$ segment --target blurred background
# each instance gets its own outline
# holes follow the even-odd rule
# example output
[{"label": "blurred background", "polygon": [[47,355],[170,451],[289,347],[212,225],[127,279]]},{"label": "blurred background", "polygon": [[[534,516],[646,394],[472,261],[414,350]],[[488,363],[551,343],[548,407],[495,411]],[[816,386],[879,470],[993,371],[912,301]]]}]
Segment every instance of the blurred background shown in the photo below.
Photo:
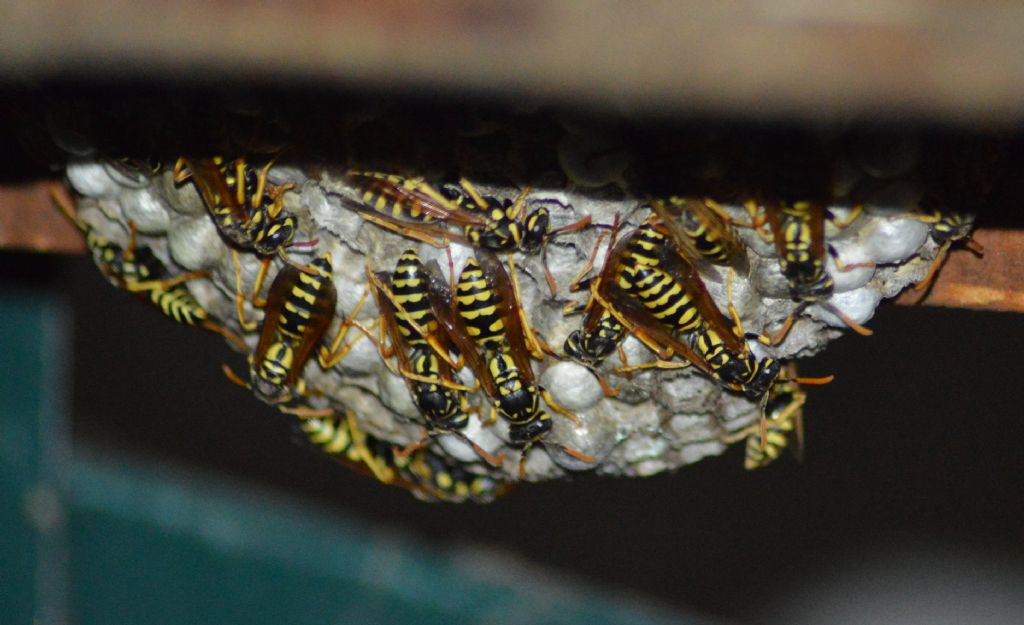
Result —
[{"label": "blurred background", "polygon": [[[0,212],[0,328],[0,622],[21,623],[669,623],[1019,623],[1024,612],[1024,476],[1020,316],[1006,311],[883,305],[871,322],[873,338],[845,337],[800,366],[805,375],[835,374],[836,382],[810,391],[804,463],[785,457],[763,471],[744,472],[740,447],[675,473],[642,480],[580,479],[524,486],[491,505],[432,506],[347,471],[304,444],[289,420],[223,379],[219,363],[243,364],[218,338],[179,326],[106,284],[88,257],[37,252],[75,247],[59,221],[31,217],[51,209],[39,185],[59,176],[47,154],[22,141],[39,102],[110,104],[111,117],[133,116],[126,93],[189,91],[191,104],[225,93],[298,94],[288,106],[322,116],[346,98],[409,102],[413,94],[440,110],[479,101],[529,108],[544,102],[588,114],[629,116],[641,136],[681,119],[766,127],[815,128],[857,117],[894,133],[1003,133],[1019,144],[1024,98],[1024,5],[913,0],[819,3],[775,0],[715,3],[522,2],[417,0],[406,2],[272,3],[256,8],[233,3],[0,3],[0,114]],[[1020,259],[990,254],[983,261],[959,252],[1009,292],[1002,309],[1020,308]],[[1006,193],[1000,209],[981,214],[980,226],[996,236],[1019,237],[1018,195]]]}]

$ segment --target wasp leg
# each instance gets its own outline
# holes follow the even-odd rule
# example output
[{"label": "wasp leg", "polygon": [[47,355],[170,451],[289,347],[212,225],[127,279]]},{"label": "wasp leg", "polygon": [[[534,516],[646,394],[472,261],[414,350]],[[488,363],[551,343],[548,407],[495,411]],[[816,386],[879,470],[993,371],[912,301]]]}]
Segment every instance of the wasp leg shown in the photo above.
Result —
[{"label": "wasp leg", "polygon": [[651,369],[680,369],[689,367],[691,363],[665,360],[656,360],[652,362],[637,364],[614,369],[615,373],[620,374],[629,374],[636,371]]},{"label": "wasp leg", "polygon": [[[773,345],[772,338],[763,334],[756,334],[754,333],[746,334],[739,314],[734,304],[733,293],[734,280],[736,273],[735,269],[730,268],[727,278],[727,309],[733,322],[733,330],[738,337],[752,338],[765,345]],[[788,326],[785,331],[788,333]]]},{"label": "wasp leg", "polygon": [[611,384],[600,374],[594,371],[594,374],[598,381],[603,393],[605,397],[613,398],[619,396],[622,390],[609,385]]},{"label": "wasp leg", "polygon": [[424,376],[400,367],[396,374],[409,379],[429,384],[435,384],[459,391],[472,392],[479,390],[479,383],[472,387],[465,386],[453,380],[449,380],[442,377]]},{"label": "wasp leg", "polygon": [[488,206],[488,204],[480,194],[473,184],[466,178],[460,178],[459,185],[471,198],[475,205],[482,208]]},{"label": "wasp leg", "polygon": [[179,158],[175,163],[172,172],[173,181],[176,185],[180,185],[190,179],[192,175],[186,166],[184,158]]},{"label": "wasp leg", "polygon": [[[357,324],[356,317],[365,303],[370,292],[368,286],[349,315],[340,324],[336,335],[328,348],[321,346],[318,356],[318,360],[321,366],[325,370],[331,369],[344,358],[354,345],[361,339],[362,335],[342,347],[342,343],[351,327]],[[364,329],[364,334],[369,334],[368,329]]]},{"label": "wasp leg", "polygon": [[744,207],[751,218],[751,225],[754,230],[761,238],[767,242],[773,242],[773,236],[770,227],[765,228],[768,221],[767,211],[762,211],[754,199],[744,202]]},{"label": "wasp leg", "polygon": [[719,217],[724,223],[732,225],[736,227],[748,229],[757,229],[764,223],[756,223],[752,216],[750,223],[742,222],[738,221],[732,216],[719,204],[711,198],[704,198],[702,201],[705,206]]},{"label": "wasp leg", "polygon": [[777,345],[783,341],[791,329],[797,316],[806,308],[806,305],[801,305],[787,316],[779,330],[774,333],[768,335],[769,345]]},{"label": "wasp leg", "polygon": [[[575,458],[584,462],[591,463],[596,462],[596,457],[588,455],[570,447],[562,445],[556,445],[567,454]],[[521,452],[518,471],[518,477],[519,481],[525,481],[526,476],[525,469],[525,463],[528,451],[533,447],[533,443],[525,445]]]},{"label": "wasp leg", "polygon": [[[506,216],[513,221],[517,221],[525,208],[525,199],[532,190],[531,186],[527,185],[522,188],[516,199],[506,212]],[[480,206],[484,206],[481,203]]]},{"label": "wasp leg", "polygon": [[399,449],[396,448],[393,453],[400,458],[406,458],[408,457],[417,450],[424,447],[431,436],[431,433],[428,429],[419,440],[412,443],[403,448]]},{"label": "wasp leg", "polygon": [[369,469],[376,479],[382,483],[387,484],[392,482],[394,478],[394,474],[392,470],[384,464],[383,460],[373,454],[366,444],[365,434],[358,426],[356,422],[354,413],[350,410],[346,412],[346,419],[348,423],[352,445],[356,452],[356,454]]},{"label": "wasp leg", "polygon": [[540,393],[545,401],[554,411],[571,420],[578,427],[582,425],[582,422],[579,417],[556,402],[551,394],[545,389],[541,388]]},{"label": "wasp leg", "polygon": [[[235,273],[235,295],[236,311],[241,329],[246,332],[255,330],[259,324],[255,321],[247,322],[245,318],[245,307],[246,297],[244,292],[240,254],[235,250],[231,250]],[[254,300],[253,305],[257,304]]]},{"label": "wasp leg", "polygon": [[740,337],[744,336],[743,328],[739,313],[734,304],[733,295],[734,280],[736,273],[734,269],[730,268],[727,277],[727,309],[734,325],[733,330]]},{"label": "wasp leg", "polygon": [[241,337],[229,329],[218,323],[210,319],[204,319],[200,324],[203,328],[220,335],[230,342],[240,351],[248,351],[248,346]]},{"label": "wasp leg", "polygon": [[279,411],[283,413],[295,416],[300,419],[323,418],[329,418],[335,415],[336,411],[331,408],[314,408],[303,406],[278,406]]},{"label": "wasp leg", "polygon": [[587,262],[574,277],[569,288],[570,292],[575,292],[588,287],[584,285],[584,277],[595,267],[596,258],[603,240],[608,236],[608,232],[602,231],[599,235],[589,258]]},{"label": "wasp leg", "polygon": [[384,295],[396,309],[405,315],[405,320],[415,329],[418,334],[424,338],[438,356],[456,371],[463,368],[464,364],[461,356],[457,359],[452,358],[435,334],[429,332],[416,321],[405,309],[388,286],[379,280],[368,263],[367,268],[368,279],[380,293]]},{"label": "wasp leg", "polygon": [[[623,367],[628,369],[630,365],[629,364],[628,358],[624,349],[621,342],[616,347],[617,353],[621,363]],[[628,380],[632,380],[632,373],[628,371],[624,373],[624,377]]]},{"label": "wasp leg", "polygon": [[833,259],[838,270],[844,273],[859,268],[868,268],[877,266],[877,262],[869,261],[848,264],[843,262],[840,258],[837,250],[830,243],[827,248],[829,254]]},{"label": "wasp leg", "polygon": [[919,298],[918,303],[924,300],[927,296],[936,276],[948,257],[948,253],[951,247],[951,242],[947,241],[940,246],[935,257],[930,264],[928,272],[923,279],[914,285],[914,290],[920,291],[924,291],[921,298]]},{"label": "wasp leg", "polygon": [[514,296],[516,300],[514,304],[520,317],[525,341],[531,356],[539,360],[543,360],[545,352],[557,357],[558,353],[549,345],[538,337],[531,327],[525,311],[522,306],[522,299],[515,268],[514,261],[510,253],[509,260],[509,267]]},{"label": "wasp leg", "polygon": [[873,335],[873,331],[870,329],[865,327],[857,322],[830,303],[826,302],[819,302],[818,304],[840,319],[846,325],[855,332],[863,336],[869,336]]},{"label": "wasp leg", "polygon": [[[592,216],[589,215],[578,221],[549,232],[544,241],[541,251],[541,260],[545,275],[545,279],[548,285],[552,298],[556,298],[558,294],[558,287],[557,282],[550,270],[547,259],[547,254],[548,244],[551,239],[565,233],[573,231],[581,230],[592,222]],[[577,274],[577,278],[574,279],[574,285],[578,278],[580,274]],[[593,259],[591,259],[591,263],[587,270],[592,266]]]},{"label": "wasp leg", "polygon": [[[178,275],[172,278],[140,281],[132,280],[125,283],[124,288],[131,292],[142,292],[158,289],[168,290],[190,280],[209,277],[209,273],[204,271],[195,271]],[[129,221],[129,239],[123,254],[126,261],[131,262],[135,260],[135,253],[137,249],[137,226],[133,221]]]},{"label": "wasp leg", "polygon": [[532,444],[528,444],[520,451],[520,460],[518,464],[518,477],[519,481],[525,481],[526,476],[525,469],[525,464],[527,453],[532,447]]},{"label": "wasp leg", "polygon": [[227,364],[222,364],[222,372],[228,380],[241,387],[248,389],[250,388],[250,384],[237,375]]},{"label": "wasp leg", "polygon": [[851,208],[849,215],[843,220],[836,219],[833,215],[831,221],[835,227],[841,230],[846,228],[852,224],[863,212],[863,204],[858,204]]}]

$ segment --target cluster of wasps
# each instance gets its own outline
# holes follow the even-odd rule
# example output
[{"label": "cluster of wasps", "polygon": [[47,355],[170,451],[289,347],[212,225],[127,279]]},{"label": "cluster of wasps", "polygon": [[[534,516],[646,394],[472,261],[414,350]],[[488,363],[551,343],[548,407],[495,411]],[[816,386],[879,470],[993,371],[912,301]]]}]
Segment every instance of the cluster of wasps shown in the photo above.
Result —
[{"label": "cluster of wasps", "polygon": [[[456,278],[450,254],[448,277],[436,261],[424,262],[413,247],[404,252],[391,272],[367,266],[367,290],[327,341],[337,302],[330,252],[302,265],[285,252],[290,247],[315,247],[318,241],[295,242],[298,220],[284,208],[283,198],[295,185],[268,183],[271,161],[256,167],[243,158],[181,158],[172,170],[176,184],[194,184],[221,234],[231,245],[236,271],[235,300],[241,330],[260,332],[250,356],[248,381],[225,368],[225,374],[266,402],[298,418],[309,439],[340,460],[387,483],[399,485],[426,499],[448,501],[489,501],[509,490],[509,480],[472,472],[429,448],[430,437],[449,433],[462,438],[486,465],[499,468],[505,460],[480,447],[465,432],[472,414],[481,412],[466,395],[482,389],[490,403],[488,423],[507,422],[509,445],[520,451],[519,476],[522,480],[528,450],[545,439],[553,424],[548,409],[578,424],[579,418],[561,405],[538,383],[531,361],[551,357],[574,360],[594,371],[608,396],[618,393],[597,371],[617,349],[623,366],[614,372],[628,377],[644,369],[693,367],[721,387],[759,402],[763,418],[751,427],[722,436],[723,442],[747,441],[745,465],[749,470],[767,465],[800,433],[805,384],[824,384],[832,378],[799,378],[791,365],[753,354],[749,341],[780,342],[805,306],[824,305],[861,335],[871,333],[827,303],[835,285],[826,268],[826,256],[837,256],[825,240],[824,224],[833,218],[822,203],[748,201],[749,222],[740,223],[711,199],[671,198],[646,200],[650,215],[626,234],[617,215],[613,224],[593,224],[589,217],[553,230],[546,207],[527,211],[528,186],[513,200],[483,195],[470,181],[434,186],[423,179],[365,171],[348,171],[345,181],[357,192],[343,203],[373,225],[440,249],[461,243],[476,250]],[[317,391],[307,387],[302,372],[313,357],[324,371],[335,367],[363,336],[374,340],[386,365],[404,379],[424,425],[423,439],[402,449],[362,431],[350,411],[307,406]],[[583,312],[583,320],[558,353],[533,331],[522,305],[512,252],[543,253],[553,236],[588,228],[602,229],[589,262],[571,288],[589,292],[586,302],[565,312]],[[64,201],[57,202],[84,235],[104,273],[119,286],[146,297],[175,320],[213,330],[248,352],[244,339],[210,317],[183,286],[186,281],[206,276],[205,271],[172,276],[147,248],[136,246],[134,226],[125,249],[101,237]],[[801,305],[771,336],[746,333],[731,302],[732,280],[749,272],[746,249],[736,228],[750,228],[775,245],[791,297]],[[929,222],[940,251],[921,288],[931,280],[952,244],[970,240],[971,218],[937,210],[920,218]],[[729,272],[729,304],[724,314],[708,293],[700,273],[717,266]],[[632,334],[655,354],[655,361],[629,367],[620,343]],[[239,254],[255,254],[263,260],[249,296],[244,288]],[[371,292],[381,314],[367,327],[356,318]],[[275,255],[283,260],[265,299],[259,296]],[[261,323],[245,320],[246,299],[263,312]],[[595,458],[562,445],[562,451],[584,464]],[[558,290],[554,278],[545,271],[553,296]],[[601,268],[594,263],[606,241]],[[360,335],[345,342],[353,327]]]}]

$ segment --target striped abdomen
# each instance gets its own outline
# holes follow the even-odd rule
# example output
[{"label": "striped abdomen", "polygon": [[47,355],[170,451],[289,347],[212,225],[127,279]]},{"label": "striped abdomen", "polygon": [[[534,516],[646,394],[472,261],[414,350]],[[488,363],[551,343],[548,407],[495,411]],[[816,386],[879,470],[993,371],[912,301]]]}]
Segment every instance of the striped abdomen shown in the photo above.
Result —
[{"label": "striped abdomen", "polygon": [[795,427],[796,421],[795,416],[783,420],[769,418],[766,422],[766,437],[764,443],[764,449],[762,449],[760,433],[754,433],[746,438],[744,468],[748,470],[752,470],[765,467],[779,457],[784,449],[788,447],[791,435]]},{"label": "striped abdomen", "polygon": [[658,267],[625,265],[621,269],[619,276],[619,286],[634,296],[666,327],[674,332],[685,333],[696,329],[702,324],[702,319],[696,306],[685,288],[669,274]]},{"label": "striped abdomen", "polygon": [[280,334],[294,341],[301,339],[309,325],[311,317],[316,311],[317,302],[323,295],[331,283],[333,273],[329,257],[321,256],[311,262],[309,266],[315,273],[298,272],[297,280],[288,294],[282,307],[281,318],[277,329]]},{"label": "striped abdomen", "polygon": [[424,222],[434,221],[434,216],[424,210],[415,199],[417,194],[421,193],[425,183],[421,179],[374,172],[350,172],[348,176],[354,186],[359,190],[361,202],[375,211],[393,218]]},{"label": "striped abdomen", "polygon": [[631,236],[626,251],[623,262],[628,265],[650,267],[654,267],[660,264],[660,259],[668,240],[666,236],[659,232],[648,219],[637,228]]},{"label": "striped abdomen", "polygon": [[501,304],[498,293],[491,287],[475,258],[469,258],[460,276],[456,291],[456,297],[459,315],[463,320],[472,339],[485,350],[500,350],[504,340],[505,325],[499,308]]},{"label": "striped abdomen", "polygon": [[679,221],[683,232],[690,240],[701,257],[713,263],[722,264],[729,263],[733,255],[734,245],[734,236],[728,230],[729,226],[723,223],[709,223],[704,219],[712,219],[711,215],[703,215],[691,210],[683,210]]},{"label": "striped abdomen", "polygon": [[469,500],[481,503],[489,502],[508,491],[507,483],[497,481],[490,477],[470,473],[461,466],[424,448],[417,451],[402,471],[403,476],[424,488],[423,492],[413,491],[415,495],[427,499],[435,499],[450,503],[459,503]]},{"label": "striped abdomen", "polygon": [[795,301],[811,301],[831,296],[834,286],[833,280],[825,270],[825,260],[823,256],[815,253],[815,237],[823,236],[822,232],[815,233],[811,225],[813,209],[806,202],[780,208],[779,226],[780,232],[775,236],[781,236],[785,250],[780,259],[780,268],[789,283],[791,295]]},{"label": "striped abdomen", "polygon": [[541,407],[538,387],[525,379],[515,365],[511,357],[502,352],[493,352],[490,356],[487,365],[498,391],[498,396],[495,400],[495,408],[501,417],[510,423],[509,433],[511,445],[524,446],[536,441],[550,430],[552,425],[550,417]]},{"label": "striped abdomen", "polygon": [[409,248],[401,255],[391,279],[391,289],[398,306],[395,316],[399,330],[410,347],[415,348],[427,344],[425,338],[410,321],[411,320],[428,334],[437,331],[437,322],[430,308],[428,297],[428,279],[421,260],[413,248]]}]

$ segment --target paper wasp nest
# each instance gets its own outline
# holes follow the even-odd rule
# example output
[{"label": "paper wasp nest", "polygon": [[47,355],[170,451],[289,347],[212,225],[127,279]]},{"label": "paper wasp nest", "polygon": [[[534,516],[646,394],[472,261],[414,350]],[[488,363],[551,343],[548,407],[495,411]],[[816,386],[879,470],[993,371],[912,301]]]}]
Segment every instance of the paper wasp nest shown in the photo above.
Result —
[{"label": "paper wasp nest", "polygon": [[[554,412],[550,435],[530,450],[525,466],[529,480],[557,478],[579,470],[638,477],[676,468],[724,451],[723,435],[748,427],[760,417],[758,404],[709,380],[693,368],[637,371],[630,379],[613,371],[622,364],[614,353],[598,370],[621,394],[607,397],[593,372],[569,359],[550,356],[534,363],[537,379],[559,403],[579,416],[581,426]],[[105,159],[70,162],[66,175],[80,198],[78,214],[99,233],[126,246],[130,222],[138,229],[139,245],[147,246],[173,272],[207,271],[210,278],[187,281],[189,291],[219,321],[243,336],[251,351],[256,345],[258,330],[242,332],[235,311],[236,273],[230,251],[193,184],[175,184],[168,166],[153,176],[124,171]],[[586,302],[587,290],[569,291],[574,278],[585,266],[601,234],[606,233],[595,263],[598,272],[607,249],[607,226],[621,220],[620,234],[628,233],[650,214],[643,201],[614,182],[625,165],[583,166],[576,150],[602,150],[569,133],[558,154],[573,183],[569,188],[534,186],[528,197],[527,210],[543,204],[550,210],[553,229],[590,215],[593,226],[552,237],[544,253],[513,255],[524,308],[533,327],[559,354],[566,337],[581,324],[581,315],[564,315],[567,302]],[[300,167],[281,165],[270,170],[270,182],[297,186],[284,195],[284,208],[299,219],[295,241],[317,241],[314,247],[290,247],[288,256],[302,264],[327,251],[332,254],[337,299],[336,316],[326,336],[332,337],[367,289],[367,269],[391,272],[403,250],[414,246],[425,261],[436,260],[447,275],[449,263],[445,250],[414,241],[369,223],[342,200],[359,196],[345,180],[346,167]],[[921,192],[901,184],[880,186],[867,197],[865,212],[844,229],[827,225],[827,238],[844,264],[866,264],[843,272],[830,257],[827,267],[836,284],[830,303],[861,324],[869,320],[879,302],[922,278],[937,247],[926,224],[911,215]],[[356,340],[348,356],[327,372],[312,359],[304,370],[305,380],[316,393],[307,400],[311,406],[353,410],[363,430],[400,447],[423,438],[424,428],[406,383],[387,368],[378,350],[377,308],[371,296],[356,318],[373,336],[353,327],[345,340]],[[736,276],[732,297],[747,332],[760,333],[775,330],[798,305],[790,299],[774,246],[751,228],[736,229],[748,248],[749,275]],[[479,391],[470,397],[479,410],[464,433],[490,453],[506,452],[502,469],[488,467],[462,439],[447,434],[430,439],[431,448],[476,472],[516,480],[520,454],[506,443],[508,427],[502,419],[488,425],[490,401]],[[810,305],[781,344],[769,347],[750,340],[755,355],[791,359],[813,355],[844,330],[845,324],[823,307]],[[726,310],[727,269],[719,268],[716,275],[704,274],[705,285],[722,310]],[[651,362],[655,355],[632,336],[622,344],[630,364]],[[260,264],[254,253],[240,253],[243,285],[250,289]],[[478,183],[479,191],[501,198],[516,198],[519,188]],[[454,243],[451,248],[456,277],[473,249]],[[562,452],[560,444],[596,458],[589,464]],[[739,223],[751,218],[740,206],[725,206]],[[274,256],[263,294],[284,261]],[[545,278],[544,257],[558,289],[553,297]],[[839,185],[839,197],[858,183],[859,173]],[[260,321],[262,312],[246,303],[246,318]],[[848,205],[831,208],[838,220],[848,216]],[[809,367],[804,367],[806,375],[826,375]],[[470,376],[463,370],[460,379],[469,384]]]}]

